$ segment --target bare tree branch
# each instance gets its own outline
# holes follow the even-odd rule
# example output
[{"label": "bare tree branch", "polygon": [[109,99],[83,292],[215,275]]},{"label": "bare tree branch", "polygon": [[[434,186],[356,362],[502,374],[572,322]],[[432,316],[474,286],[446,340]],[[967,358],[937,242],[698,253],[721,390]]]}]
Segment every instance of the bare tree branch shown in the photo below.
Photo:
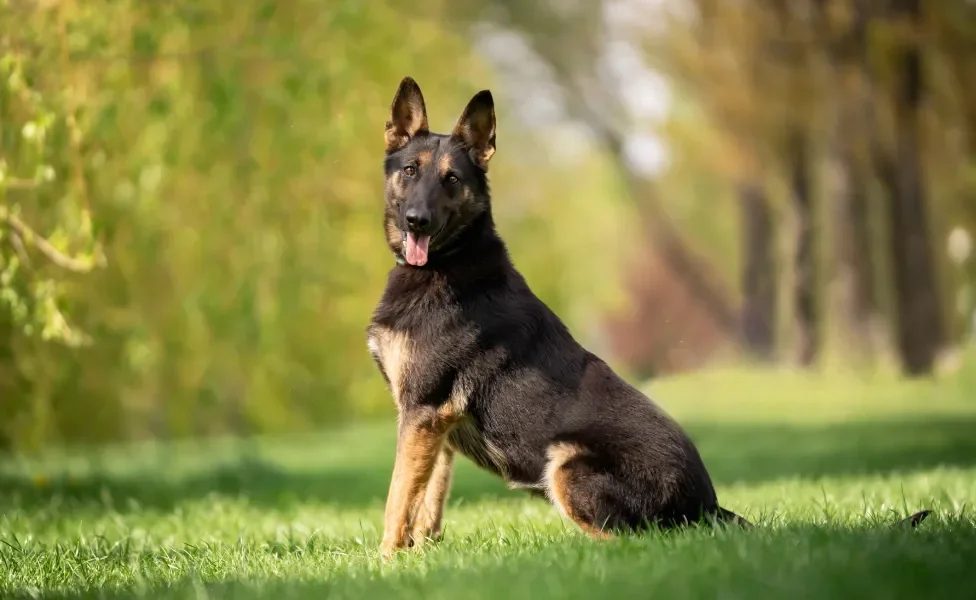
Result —
[{"label": "bare tree branch", "polygon": [[36,182],[28,179],[22,179],[10,178],[8,179],[4,179],[2,183],[4,189],[9,189],[21,191],[26,190],[34,190],[37,186]]},{"label": "bare tree branch", "polygon": [[67,256],[57,249],[45,238],[37,233],[25,223],[16,216],[5,210],[0,212],[0,220],[8,225],[13,232],[27,244],[37,249],[50,261],[57,266],[76,273],[86,273],[91,271],[94,265],[92,263]]}]

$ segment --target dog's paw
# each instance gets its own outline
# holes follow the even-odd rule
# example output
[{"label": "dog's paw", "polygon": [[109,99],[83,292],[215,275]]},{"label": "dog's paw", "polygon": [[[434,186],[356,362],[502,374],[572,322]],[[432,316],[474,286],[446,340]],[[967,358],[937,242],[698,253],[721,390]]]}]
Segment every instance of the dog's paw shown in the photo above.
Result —
[{"label": "dog's paw", "polygon": [[432,529],[424,528],[417,528],[411,535],[411,548],[419,548],[429,544],[436,544],[443,538],[443,534],[441,528]]},{"label": "dog's paw", "polygon": [[381,558],[385,561],[392,560],[399,553],[406,550],[410,547],[410,539],[401,541],[397,540],[384,538],[380,545],[380,552]]}]

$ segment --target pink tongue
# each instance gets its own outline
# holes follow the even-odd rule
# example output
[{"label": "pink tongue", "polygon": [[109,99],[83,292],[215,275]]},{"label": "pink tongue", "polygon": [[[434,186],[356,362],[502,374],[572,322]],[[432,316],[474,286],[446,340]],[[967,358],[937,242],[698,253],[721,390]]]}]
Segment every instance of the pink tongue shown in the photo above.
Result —
[{"label": "pink tongue", "polygon": [[428,245],[430,240],[430,236],[422,236],[418,238],[412,233],[407,234],[406,260],[410,265],[417,266],[422,266],[427,262],[428,254]]}]

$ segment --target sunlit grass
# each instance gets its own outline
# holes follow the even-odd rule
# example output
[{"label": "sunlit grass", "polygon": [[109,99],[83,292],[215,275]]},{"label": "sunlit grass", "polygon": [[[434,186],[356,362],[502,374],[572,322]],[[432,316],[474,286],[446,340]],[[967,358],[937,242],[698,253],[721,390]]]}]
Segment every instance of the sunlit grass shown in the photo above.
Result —
[{"label": "sunlit grass", "polygon": [[[960,378],[914,383],[833,375],[828,378],[728,370],[685,377],[648,386],[654,396],[684,423],[697,441],[717,483],[723,505],[759,523],[757,531],[690,531],[668,535],[646,534],[597,543],[582,536],[545,503],[509,490],[465,461],[459,464],[443,542],[385,565],[378,556],[383,501],[392,463],[393,429],[390,423],[363,425],[301,438],[137,446],[82,453],[64,451],[29,460],[6,459],[0,466],[0,595],[26,597],[426,598],[594,598],[598,597],[725,598],[971,598],[976,587],[976,441],[976,404]],[[937,511],[916,531],[899,531],[887,525],[922,507]]]}]

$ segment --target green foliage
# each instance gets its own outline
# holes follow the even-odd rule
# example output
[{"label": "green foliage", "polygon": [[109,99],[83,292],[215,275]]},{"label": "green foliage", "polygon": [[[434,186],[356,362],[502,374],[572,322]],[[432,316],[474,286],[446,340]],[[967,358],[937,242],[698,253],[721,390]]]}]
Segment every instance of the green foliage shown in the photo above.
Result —
[{"label": "green foliage", "polygon": [[[24,240],[34,269],[28,272],[16,247],[1,239],[0,380],[0,447],[31,449],[55,442],[93,442],[150,437],[295,431],[391,411],[392,405],[365,347],[363,331],[392,264],[382,233],[382,129],[397,82],[408,73],[423,86],[434,128],[449,129],[472,94],[486,86],[500,91],[464,36],[447,26],[448,5],[437,0],[363,3],[355,0],[241,3],[224,1],[159,3],[125,0],[107,3],[40,3],[7,10],[0,155],[5,161],[1,215],[17,215],[77,268],[59,267]],[[531,282],[556,308],[595,308],[609,301],[613,271],[603,265],[618,245],[599,246],[614,229],[603,164],[585,156],[582,165],[520,164],[519,145],[532,143],[501,103],[500,152],[493,162],[493,183],[500,225]],[[576,243],[596,245],[575,271],[567,257]],[[571,185],[566,175],[581,173],[588,179]],[[550,267],[555,261],[569,265],[561,272]]]},{"label": "green foliage", "polygon": [[[0,159],[0,223],[5,226],[0,232],[0,305],[11,325],[25,334],[78,346],[85,341],[84,335],[70,327],[62,312],[65,290],[59,277],[48,266],[79,272],[90,271],[99,255],[92,234],[91,216],[82,189],[61,180],[73,177],[71,143],[84,135],[76,123],[70,90],[45,95],[37,86],[37,63],[15,47],[0,55],[0,133],[5,151]],[[50,234],[41,237],[22,217],[24,213],[48,216]],[[79,256],[69,257],[62,254],[65,248],[81,250]],[[35,264],[29,254],[41,249],[41,264]]]},{"label": "green foliage", "polygon": [[[434,129],[448,130],[473,92],[488,87],[497,93],[500,149],[491,166],[496,218],[515,260],[533,288],[587,344],[613,360],[597,343],[599,318],[622,301],[618,267],[646,250],[638,207],[629,205],[612,157],[583,149],[572,159],[547,156],[558,132],[520,124],[494,74],[473,51],[468,27],[480,18],[498,18],[471,4],[451,5],[441,0],[360,2],[355,0],[235,3],[228,1],[0,2],[0,327],[0,449],[32,450],[54,443],[296,431],[389,413],[393,407],[364,345],[363,331],[391,264],[380,225],[382,128],[396,83],[407,73],[420,80]],[[811,112],[810,128],[822,127],[824,89],[810,91],[810,105],[784,106],[780,93],[790,88],[754,34],[769,29],[768,15],[757,21],[752,4],[729,8],[702,1],[717,20],[710,52],[686,21],[647,45],[677,83],[676,109],[660,132],[670,145],[672,169],[655,183],[661,207],[730,284],[739,279],[741,239],[736,184],[753,176],[768,181],[782,223],[788,222],[783,178],[773,148],[784,112]],[[933,107],[925,123],[933,229],[976,223],[968,196],[972,175],[972,85],[958,75],[970,66],[958,51],[969,35],[946,13],[936,21],[944,35],[931,43]],[[576,25],[548,38],[553,22],[539,4],[523,15],[506,1],[512,20],[522,22],[567,71],[590,64],[593,5],[576,13]],[[949,288],[964,278],[940,265]]]}]

